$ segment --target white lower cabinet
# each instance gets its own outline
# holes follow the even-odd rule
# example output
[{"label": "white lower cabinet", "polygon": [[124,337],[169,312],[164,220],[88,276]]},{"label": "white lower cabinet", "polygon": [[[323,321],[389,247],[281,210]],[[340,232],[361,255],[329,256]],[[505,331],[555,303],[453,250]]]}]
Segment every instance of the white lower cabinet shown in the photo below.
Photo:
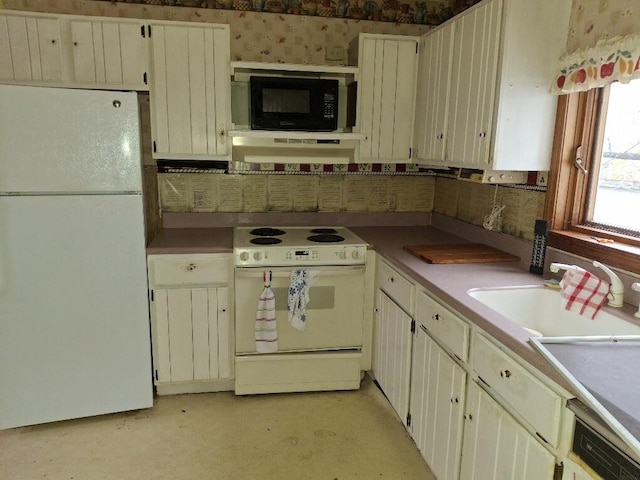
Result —
[{"label": "white lower cabinet", "polygon": [[438,480],[458,479],[462,440],[463,410],[465,397],[466,371],[455,362],[429,335],[424,327],[420,326],[416,330],[413,342],[413,346],[410,405],[410,432],[419,450]]},{"label": "white lower cabinet", "polygon": [[412,331],[412,318],[381,290],[378,290],[376,306],[376,325],[374,334],[373,361],[373,374],[380,387],[403,422],[407,421],[409,402]]},{"label": "white lower cabinet", "polygon": [[226,390],[233,390],[233,339],[230,278],[229,271],[230,259],[225,255],[157,255],[148,257],[154,381],[159,395],[163,394]]},{"label": "white lower cabinet", "polygon": [[460,480],[497,480],[512,479],[533,480],[554,479],[555,457],[549,452],[530,434],[522,427],[494,400],[474,382],[470,382],[467,394],[467,402],[465,410],[465,421]]}]

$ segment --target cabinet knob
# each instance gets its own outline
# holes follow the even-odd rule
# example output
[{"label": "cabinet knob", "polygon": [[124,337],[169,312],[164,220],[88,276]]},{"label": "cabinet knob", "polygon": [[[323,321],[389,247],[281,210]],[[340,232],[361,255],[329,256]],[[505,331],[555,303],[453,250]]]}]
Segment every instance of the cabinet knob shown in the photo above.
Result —
[{"label": "cabinet knob", "polygon": [[185,268],[189,271],[192,271],[196,269],[197,267],[196,265],[191,263],[192,264],[190,264]]},{"label": "cabinet knob", "polygon": [[442,140],[444,138],[444,134],[442,133],[439,134],[435,137],[440,140]]},{"label": "cabinet knob", "polygon": [[481,132],[480,134],[479,132],[479,137],[482,138],[486,138],[487,134],[486,132]]},{"label": "cabinet knob", "polygon": [[507,369],[505,370],[500,372],[501,377],[505,378],[509,378],[511,376],[511,372]]},{"label": "cabinet knob", "polygon": [[441,319],[440,315],[436,313],[432,315],[432,319],[435,321],[440,321]]},{"label": "cabinet knob", "polygon": [[392,283],[394,282],[394,277],[389,277],[388,280],[391,284]]}]

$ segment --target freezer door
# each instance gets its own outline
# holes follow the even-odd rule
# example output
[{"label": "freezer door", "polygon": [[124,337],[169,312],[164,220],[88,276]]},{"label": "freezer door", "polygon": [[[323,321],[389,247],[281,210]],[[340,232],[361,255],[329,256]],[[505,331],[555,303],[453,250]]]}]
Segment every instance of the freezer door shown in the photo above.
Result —
[{"label": "freezer door", "polygon": [[0,85],[0,194],[10,192],[141,192],[140,142],[137,95],[131,92],[99,91],[6,85]]},{"label": "freezer door", "polygon": [[152,406],[152,383],[148,305],[141,196],[137,195],[60,196],[0,197],[0,428],[6,428],[143,408]]}]

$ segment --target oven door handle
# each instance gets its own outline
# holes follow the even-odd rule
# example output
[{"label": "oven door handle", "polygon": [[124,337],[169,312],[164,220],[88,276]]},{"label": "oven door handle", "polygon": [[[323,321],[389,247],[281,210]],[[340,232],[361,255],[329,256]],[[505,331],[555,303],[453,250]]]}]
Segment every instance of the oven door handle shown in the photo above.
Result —
[{"label": "oven door handle", "polygon": [[[264,269],[258,268],[235,268],[235,276],[239,278],[258,278],[263,279],[263,271],[272,271],[272,278],[281,278],[290,277],[293,268],[282,269],[281,267],[277,268],[271,268],[265,267]],[[316,267],[310,266],[305,268],[309,270],[319,271],[317,277],[338,276],[352,276],[365,274],[365,266],[353,266],[328,269],[325,267]]]}]

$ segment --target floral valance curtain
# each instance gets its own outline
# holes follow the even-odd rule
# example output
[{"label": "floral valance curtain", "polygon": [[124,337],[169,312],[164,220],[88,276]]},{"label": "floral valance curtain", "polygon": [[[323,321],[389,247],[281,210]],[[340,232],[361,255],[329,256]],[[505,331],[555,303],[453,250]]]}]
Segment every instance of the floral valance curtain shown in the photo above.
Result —
[{"label": "floral valance curtain", "polygon": [[560,61],[559,71],[552,87],[553,94],[565,94],[583,91],[606,85],[615,81],[626,83],[635,78],[640,78],[640,33],[631,35],[615,37],[598,41],[595,46],[578,50],[564,57]]}]

